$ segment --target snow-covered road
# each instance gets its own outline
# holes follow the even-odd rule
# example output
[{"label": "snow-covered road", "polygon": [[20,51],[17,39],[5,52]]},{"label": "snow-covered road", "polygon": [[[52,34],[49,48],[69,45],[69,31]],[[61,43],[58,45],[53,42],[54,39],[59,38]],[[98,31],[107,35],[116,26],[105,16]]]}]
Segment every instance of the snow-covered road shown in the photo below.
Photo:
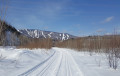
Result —
[{"label": "snow-covered road", "polygon": [[83,75],[79,67],[78,66],[70,53],[64,49],[60,49],[54,48],[55,51],[54,52],[51,56],[45,59],[45,60],[34,66],[30,69],[26,71],[19,75],[20,76],[83,76]]},{"label": "snow-covered road", "polygon": [[105,54],[101,54],[93,53],[91,57],[89,52],[79,52],[74,50],[63,48],[59,48],[55,47],[51,49],[48,50],[44,49],[32,49],[34,50],[26,49],[18,49],[11,47],[5,48],[7,47],[1,47],[0,50],[0,76],[120,76],[120,64],[117,69],[118,70],[115,70],[109,67],[108,64]]}]

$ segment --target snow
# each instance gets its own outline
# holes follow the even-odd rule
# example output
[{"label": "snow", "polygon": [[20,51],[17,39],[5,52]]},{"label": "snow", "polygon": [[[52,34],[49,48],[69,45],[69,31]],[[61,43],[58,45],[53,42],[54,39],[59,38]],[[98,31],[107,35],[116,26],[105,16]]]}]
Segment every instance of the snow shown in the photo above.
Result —
[{"label": "snow", "polygon": [[[41,62],[52,55],[54,51],[55,50],[49,50],[49,51],[42,49],[33,49],[35,50],[22,49],[6,48],[0,48],[0,53],[2,56],[0,59],[0,76],[17,76],[27,70],[31,68],[37,64]],[[2,59],[3,58],[5,59]]]},{"label": "snow", "polygon": [[31,36],[31,33],[26,29],[25,29],[30,36]]},{"label": "snow", "polygon": [[65,33],[60,33],[48,31],[45,31],[33,29],[25,29],[21,30],[18,30],[19,32],[29,37],[36,38],[48,38],[62,40],[60,41],[66,40],[72,38],[73,38],[75,37],[71,35],[71,37],[69,34]]},{"label": "snow", "polygon": [[18,32],[23,33],[21,31],[17,29]]},{"label": "snow", "polygon": [[39,38],[39,35],[37,30],[35,30],[34,33],[36,38]]},{"label": "snow", "polygon": [[61,36],[61,34],[58,35]]},{"label": "snow", "polygon": [[27,49],[17,49],[14,47],[8,47],[6,48],[0,47],[0,55],[1,53],[0,60],[0,76],[120,76],[120,65],[117,70],[112,70],[114,69],[109,68],[107,62],[106,57],[104,54],[100,54],[92,53],[92,57],[88,52],[78,52],[70,49],[60,48],[55,47],[49,50],[43,49],[35,49],[31,50]]},{"label": "snow", "polygon": [[[62,40],[66,40],[69,39],[69,35],[68,34],[64,34],[63,32],[62,36]],[[61,34],[60,35],[61,37]]]},{"label": "snow", "polygon": [[46,37],[43,32],[42,30],[42,35],[43,35],[45,39]]},{"label": "snow", "polygon": [[62,40],[65,40],[65,34],[63,32]]},{"label": "snow", "polygon": [[68,49],[69,52],[71,53],[79,67],[80,69],[81,67],[81,70],[84,75],[85,76],[120,76],[120,64],[117,70],[115,70],[111,68],[108,66],[108,62],[106,58],[106,55],[104,54],[99,54],[93,53],[91,57],[90,54],[91,53],[85,52],[79,52],[73,51]]},{"label": "snow", "polygon": [[25,30],[28,34],[29,35],[31,36],[29,37],[38,38],[39,38],[39,34],[37,33],[40,33],[36,30],[31,30],[25,29]]},{"label": "snow", "polygon": [[69,39],[69,35],[67,33],[67,39]]},{"label": "snow", "polygon": [[50,39],[51,38],[51,34],[54,32],[50,32],[48,35]]}]

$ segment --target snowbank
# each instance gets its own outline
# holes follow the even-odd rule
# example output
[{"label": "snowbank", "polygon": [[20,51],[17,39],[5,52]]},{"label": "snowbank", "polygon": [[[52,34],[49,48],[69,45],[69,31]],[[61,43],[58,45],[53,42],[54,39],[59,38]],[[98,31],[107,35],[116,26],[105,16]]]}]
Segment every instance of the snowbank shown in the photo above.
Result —
[{"label": "snowbank", "polygon": [[0,75],[3,76],[16,76],[31,68],[37,64],[41,62],[47,58],[51,55],[53,54],[54,50],[50,49],[52,50],[38,49],[31,50],[27,49],[17,49],[12,47],[8,47],[6,48],[0,47]]}]

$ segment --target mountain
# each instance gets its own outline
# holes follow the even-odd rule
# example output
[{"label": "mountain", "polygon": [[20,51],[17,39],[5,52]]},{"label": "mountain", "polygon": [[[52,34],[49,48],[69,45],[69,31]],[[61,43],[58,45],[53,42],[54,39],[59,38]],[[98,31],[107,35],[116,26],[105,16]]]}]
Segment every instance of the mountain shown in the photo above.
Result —
[{"label": "mountain", "polygon": [[50,38],[54,40],[63,40],[61,41],[66,40],[71,38],[75,38],[77,37],[66,33],[60,33],[48,31],[45,31],[33,29],[19,29],[21,30],[17,30],[22,34],[28,36],[26,37],[37,38]]},{"label": "mountain", "polygon": [[20,35],[21,37],[21,33],[17,31],[18,30],[6,22],[1,20],[0,21],[0,46],[7,46],[14,45],[18,45],[20,40],[19,37]]}]

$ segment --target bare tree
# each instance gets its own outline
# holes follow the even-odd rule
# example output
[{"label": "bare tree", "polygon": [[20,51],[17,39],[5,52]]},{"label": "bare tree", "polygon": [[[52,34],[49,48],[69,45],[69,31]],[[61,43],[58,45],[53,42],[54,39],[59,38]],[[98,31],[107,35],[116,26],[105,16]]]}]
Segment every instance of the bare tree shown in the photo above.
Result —
[{"label": "bare tree", "polygon": [[7,11],[8,5],[7,6],[8,2],[7,0],[0,0],[0,43],[1,45],[3,41],[3,37],[5,33],[4,31],[5,27],[4,28],[5,19]]},{"label": "bare tree", "polygon": [[118,33],[114,31],[114,35],[111,37],[110,42],[108,46],[110,46],[106,49],[107,51],[107,55],[109,66],[113,68],[113,69],[117,69],[119,63],[118,63],[120,59],[120,36],[116,34]]}]

